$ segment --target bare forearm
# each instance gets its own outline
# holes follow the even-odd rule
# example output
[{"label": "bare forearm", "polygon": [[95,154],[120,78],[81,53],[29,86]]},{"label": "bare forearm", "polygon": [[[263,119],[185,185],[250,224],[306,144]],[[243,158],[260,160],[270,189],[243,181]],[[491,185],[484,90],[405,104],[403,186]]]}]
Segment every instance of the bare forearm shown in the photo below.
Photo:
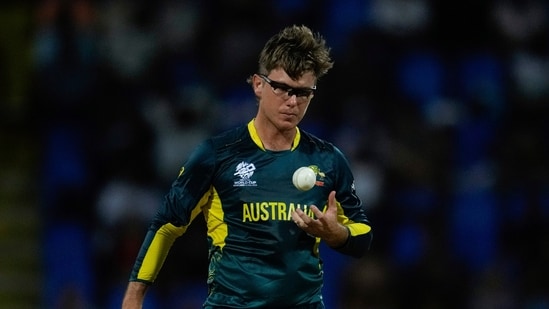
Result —
[{"label": "bare forearm", "polygon": [[146,284],[139,282],[129,282],[125,295],[123,300],[122,309],[141,309],[143,304],[144,298],[148,287]]}]

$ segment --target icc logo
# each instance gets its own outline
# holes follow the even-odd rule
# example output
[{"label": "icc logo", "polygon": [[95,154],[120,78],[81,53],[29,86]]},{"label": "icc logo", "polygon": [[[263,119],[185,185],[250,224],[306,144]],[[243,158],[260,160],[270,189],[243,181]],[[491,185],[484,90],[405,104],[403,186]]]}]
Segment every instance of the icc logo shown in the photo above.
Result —
[{"label": "icc logo", "polygon": [[250,180],[256,169],[255,165],[252,163],[248,163],[243,161],[237,165],[235,174],[233,175],[241,177],[240,178],[240,179],[234,182],[234,186],[255,186],[257,185],[255,181]]}]

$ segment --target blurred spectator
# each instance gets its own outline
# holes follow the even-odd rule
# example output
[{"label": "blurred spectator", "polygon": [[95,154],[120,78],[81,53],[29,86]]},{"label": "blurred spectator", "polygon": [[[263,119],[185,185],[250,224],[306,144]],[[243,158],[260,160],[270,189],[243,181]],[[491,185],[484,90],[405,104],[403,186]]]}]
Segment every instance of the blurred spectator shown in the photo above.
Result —
[{"label": "blurred spectator", "polygon": [[82,308],[93,304],[95,279],[93,275],[91,254],[90,231],[93,220],[93,211],[89,202],[93,191],[94,175],[91,164],[93,156],[92,133],[96,121],[92,116],[93,98],[99,87],[98,60],[95,50],[96,36],[93,28],[95,9],[91,2],[82,0],[72,2],[47,0],[39,3],[36,9],[36,29],[34,33],[34,53],[33,57],[35,77],[32,114],[38,130],[42,147],[41,177],[42,183],[42,194],[41,199],[44,222],[45,290],[45,308]]}]

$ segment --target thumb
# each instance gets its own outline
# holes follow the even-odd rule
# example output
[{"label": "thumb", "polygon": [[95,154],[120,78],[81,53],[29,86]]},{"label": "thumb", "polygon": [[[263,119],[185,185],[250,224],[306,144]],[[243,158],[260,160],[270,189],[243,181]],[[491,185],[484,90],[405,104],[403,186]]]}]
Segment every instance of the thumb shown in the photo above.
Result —
[{"label": "thumb", "polygon": [[336,192],[335,191],[331,191],[328,197],[328,207],[327,211],[337,212],[337,202],[335,198],[336,194]]}]

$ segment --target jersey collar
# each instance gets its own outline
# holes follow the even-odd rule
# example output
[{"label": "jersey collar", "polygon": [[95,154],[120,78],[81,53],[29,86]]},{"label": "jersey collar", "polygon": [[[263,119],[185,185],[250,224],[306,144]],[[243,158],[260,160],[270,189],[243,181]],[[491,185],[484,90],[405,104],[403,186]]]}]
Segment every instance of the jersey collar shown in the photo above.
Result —
[{"label": "jersey collar", "polygon": [[[266,151],[266,150],[263,145],[254,125],[254,120],[256,119],[252,119],[248,124],[247,127],[250,135],[252,139],[257,146],[264,151]],[[296,134],[294,138],[294,140],[292,144],[291,151],[292,151],[298,146],[300,139],[300,131],[298,127],[296,127]]]}]

